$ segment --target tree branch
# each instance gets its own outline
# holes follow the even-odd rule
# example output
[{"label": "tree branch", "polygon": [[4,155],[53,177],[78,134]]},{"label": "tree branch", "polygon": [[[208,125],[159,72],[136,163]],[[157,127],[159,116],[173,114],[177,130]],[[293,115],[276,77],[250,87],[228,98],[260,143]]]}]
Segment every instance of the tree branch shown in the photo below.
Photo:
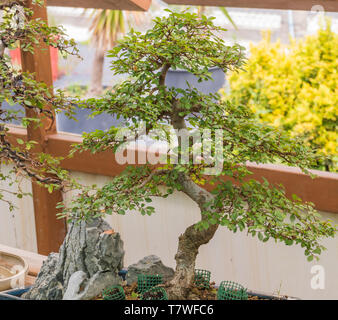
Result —
[{"label": "tree branch", "polygon": [[182,192],[183,192],[199,205],[201,211],[205,210],[204,206],[207,202],[211,201],[215,198],[214,197],[211,193],[199,186],[191,180],[191,178],[186,175],[187,174],[181,173],[178,177],[178,181],[181,185],[183,189],[182,188]]},{"label": "tree branch", "polygon": [[164,86],[165,85],[165,81],[167,73],[170,67],[170,63],[169,65],[168,63],[164,65],[162,69],[161,74],[159,78],[159,84],[160,86]]}]

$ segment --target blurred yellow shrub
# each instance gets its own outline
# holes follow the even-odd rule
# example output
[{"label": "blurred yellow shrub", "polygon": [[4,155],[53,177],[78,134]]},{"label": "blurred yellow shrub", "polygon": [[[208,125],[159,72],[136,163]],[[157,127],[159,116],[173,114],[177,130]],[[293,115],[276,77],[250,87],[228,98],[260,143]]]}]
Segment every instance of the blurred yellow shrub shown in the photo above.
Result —
[{"label": "blurred yellow shrub", "polygon": [[251,45],[251,53],[244,71],[231,73],[229,80],[231,91],[227,97],[239,104],[247,105],[257,114],[260,120],[289,131],[293,136],[303,136],[320,157],[317,168],[336,171],[338,167],[337,141],[338,85],[338,35],[331,30],[330,24],[328,20],[325,25],[314,35],[298,40],[292,40],[289,45],[284,45],[279,42],[271,43],[269,31],[263,34],[263,39],[258,45]]}]

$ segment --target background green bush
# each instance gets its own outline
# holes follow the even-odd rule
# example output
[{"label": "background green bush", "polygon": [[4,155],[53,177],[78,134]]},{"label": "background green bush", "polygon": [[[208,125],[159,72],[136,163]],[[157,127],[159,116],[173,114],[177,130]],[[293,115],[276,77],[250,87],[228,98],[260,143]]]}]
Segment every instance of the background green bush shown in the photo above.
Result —
[{"label": "background green bush", "polygon": [[329,170],[337,172],[338,165],[337,146],[338,81],[338,35],[331,31],[329,20],[315,35],[297,40],[292,40],[289,45],[284,45],[279,42],[271,43],[269,32],[265,33],[261,42],[256,45],[251,45],[251,55],[243,71],[232,73],[229,79],[231,91],[230,97],[234,102],[248,106],[257,114],[260,120],[289,131],[294,136],[304,136],[306,140],[317,153],[319,158],[316,168]]}]

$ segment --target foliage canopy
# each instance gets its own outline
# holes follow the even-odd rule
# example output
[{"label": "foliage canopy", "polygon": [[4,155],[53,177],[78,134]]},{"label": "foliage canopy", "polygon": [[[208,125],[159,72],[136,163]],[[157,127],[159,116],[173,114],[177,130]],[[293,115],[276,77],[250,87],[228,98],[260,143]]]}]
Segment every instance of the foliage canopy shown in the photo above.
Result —
[{"label": "foliage canopy", "polygon": [[[198,165],[191,160],[184,164],[168,162],[161,167],[148,164],[128,167],[124,172],[102,187],[92,186],[84,188],[63,213],[71,219],[89,219],[107,214],[124,214],[129,210],[137,209],[141,214],[151,214],[156,210],[150,205],[154,196],[166,197],[176,190],[182,191],[198,204],[201,210],[201,219],[198,224],[187,229],[200,244],[207,243],[219,225],[225,226],[232,231],[246,231],[264,242],[271,238],[288,244],[301,244],[310,261],[324,249],[318,241],[323,237],[334,236],[335,228],[327,221],[322,221],[311,203],[303,203],[299,198],[287,199],[282,186],[272,186],[267,181],[261,182],[250,179],[250,173],[246,166],[247,161],[266,163],[278,160],[288,165],[299,166],[305,173],[307,167],[311,166],[315,158],[301,140],[291,137],[281,130],[256,121],[254,113],[246,106],[234,104],[221,98],[219,94],[204,94],[193,88],[183,89],[165,86],[165,78],[169,69],[185,69],[203,81],[211,78],[210,67],[218,67],[225,71],[237,70],[244,65],[243,48],[238,45],[227,46],[217,34],[224,29],[213,25],[213,19],[187,12],[177,13],[169,11],[169,17],[155,18],[153,27],[143,34],[133,30],[108,54],[113,57],[112,70],[118,74],[128,73],[130,77],[101,98],[88,99],[82,105],[93,110],[93,115],[104,113],[120,116],[127,120],[125,124],[131,133],[136,133],[140,122],[146,122],[146,134],[155,129],[161,129],[166,134],[172,126],[177,132],[182,129],[188,132],[206,129],[221,130],[223,138],[212,144],[213,158],[218,144],[222,146],[222,170],[206,179],[202,172],[211,165],[204,158]],[[84,135],[83,143],[75,148],[74,152],[86,150],[97,152],[108,149],[116,151],[130,143],[129,136],[119,139],[119,128],[113,127],[105,131],[98,130]],[[179,144],[174,151],[178,157],[188,148]],[[211,194],[201,187],[206,183],[216,186]],[[189,152],[196,144],[189,144]]]}]

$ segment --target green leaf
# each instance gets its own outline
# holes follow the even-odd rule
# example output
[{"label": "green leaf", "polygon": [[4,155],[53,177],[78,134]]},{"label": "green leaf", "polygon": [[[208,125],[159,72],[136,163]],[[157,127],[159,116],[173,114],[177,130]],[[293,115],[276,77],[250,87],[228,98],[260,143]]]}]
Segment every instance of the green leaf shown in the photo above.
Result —
[{"label": "green leaf", "polygon": [[16,139],[18,144],[23,145],[25,143],[22,139],[18,138]]},{"label": "green leaf", "polygon": [[307,257],[307,261],[311,262],[312,260],[313,262],[314,257],[315,256],[311,255]]},{"label": "green leaf", "polygon": [[120,209],[116,212],[121,215],[125,215],[125,210],[121,209]]},{"label": "green leaf", "polygon": [[52,193],[54,188],[53,185],[49,185],[48,188],[48,192],[51,193]]}]

